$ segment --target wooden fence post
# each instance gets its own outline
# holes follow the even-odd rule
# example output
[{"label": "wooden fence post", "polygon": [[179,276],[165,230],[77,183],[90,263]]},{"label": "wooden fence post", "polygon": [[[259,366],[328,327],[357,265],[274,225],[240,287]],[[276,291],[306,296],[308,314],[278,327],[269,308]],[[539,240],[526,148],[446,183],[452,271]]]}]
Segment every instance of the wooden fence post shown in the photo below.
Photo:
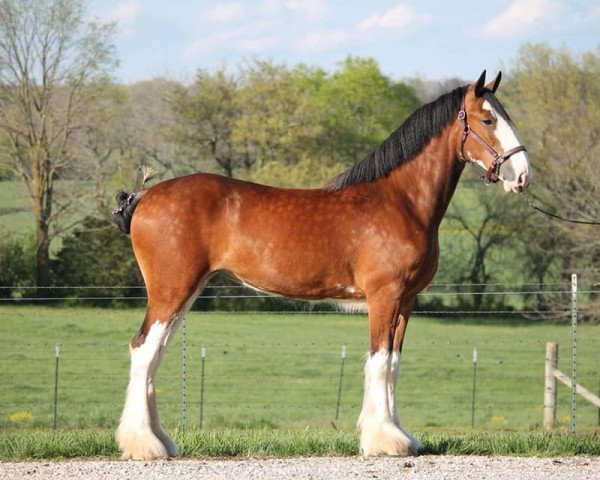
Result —
[{"label": "wooden fence post", "polygon": [[544,408],[544,417],[543,424],[546,429],[552,429],[555,424],[556,412],[557,381],[554,373],[558,364],[558,346],[556,342],[551,341],[546,343],[545,374]]}]

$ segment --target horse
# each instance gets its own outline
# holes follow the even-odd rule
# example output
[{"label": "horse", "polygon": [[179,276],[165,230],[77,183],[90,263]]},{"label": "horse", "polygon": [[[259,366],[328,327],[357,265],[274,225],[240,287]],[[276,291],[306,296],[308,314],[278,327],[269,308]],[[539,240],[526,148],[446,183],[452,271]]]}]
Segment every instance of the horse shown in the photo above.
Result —
[{"label": "horse", "polygon": [[489,183],[501,181],[506,192],[522,192],[532,179],[527,150],[520,143],[513,123],[495,95],[502,73],[486,85],[484,71],[475,83],[457,88],[420,107],[375,150],[321,189],[289,189],[273,187],[201,172],[169,180],[132,194],[120,193],[114,216],[121,230],[130,234],[133,250],[147,288],[147,311],[142,325],[130,342],[130,377],[116,438],[124,459],[153,459],[177,456],[177,446],[162,429],[156,403],[155,377],[166,347],[182,319],[213,274],[223,272],[260,291],[298,299],[367,302],[369,345],[364,371],[364,398],[358,421],[362,456],[392,455],[401,456],[417,455],[423,446],[417,438],[402,428],[396,408],[395,393],[404,338],[416,295],[430,283],[437,269],[439,252],[438,230],[466,162],[481,166]]}]

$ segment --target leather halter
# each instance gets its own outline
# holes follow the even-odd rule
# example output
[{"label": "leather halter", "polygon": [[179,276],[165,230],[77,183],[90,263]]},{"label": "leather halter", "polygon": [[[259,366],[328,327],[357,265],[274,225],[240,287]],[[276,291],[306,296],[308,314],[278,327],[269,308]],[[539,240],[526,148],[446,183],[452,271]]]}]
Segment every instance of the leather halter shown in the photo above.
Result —
[{"label": "leather halter", "polygon": [[467,115],[463,101],[457,117],[462,122],[461,145],[461,155],[463,160],[467,161],[464,155],[464,145],[468,136],[471,135],[473,139],[477,141],[492,157],[492,161],[485,174],[485,179],[489,182],[495,183],[499,181],[500,166],[505,162],[513,155],[527,149],[522,145],[517,146],[502,153],[495,152],[495,149],[479,136],[475,131],[471,129],[467,122]]}]

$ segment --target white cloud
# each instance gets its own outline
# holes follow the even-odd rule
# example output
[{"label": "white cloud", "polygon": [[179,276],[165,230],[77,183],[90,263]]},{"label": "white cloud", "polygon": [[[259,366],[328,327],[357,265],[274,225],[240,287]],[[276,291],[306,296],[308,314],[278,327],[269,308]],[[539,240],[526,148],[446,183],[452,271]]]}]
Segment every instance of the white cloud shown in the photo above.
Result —
[{"label": "white cloud", "polygon": [[183,59],[188,60],[201,55],[211,54],[218,51],[231,50],[242,52],[263,53],[271,47],[278,45],[282,42],[275,34],[276,29],[271,21],[256,21],[245,25],[239,25],[233,29],[220,30],[189,43],[183,50],[181,54]]},{"label": "white cloud", "polygon": [[201,11],[201,18],[205,21],[223,23],[227,23],[239,19],[242,13],[242,7],[240,3],[220,3]]},{"label": "white cloud", "polygon": [[359,27],[363,30],[380,29],[401,29],[414,30],[423,26],[431,21],[431,15],[426,13],[420,13],[416,11],[411,7],[405,4],[400,4],[380,14],[374,14],[368,17],[360,23]]},{"label": "white cloud", "polygon": [[263,0],[260,4],[258,8],[258,12],[262,15],[267,16],[271,16],[278,15],[282,12],[283,8],[282,1],[280,0]]},{"label": "white cloud", "polygon": [[298,50],[305,52],[331,49],[340,47],[346,44],[353,39],[353,34],[343,29],[332,29],[330,30],[323,30],[313,31],[303,35],[296,43]]},{"label": "white cloud", "polygon": [[141,4],[139,0],[127,1],[119,2],[114,9],[101,15],[101,20],[105,22],[116,22],[119,24],[130,24],[134,22],[141,10]]},{"label": "white cloud", "polygon": [[588,13],[588,18],[592,21],[596,21],[600,20],[600,5],[593,7],[592,8]]},{"label": "white cloud", "polygon": [[246,51],[254,53],[263,53],[270,48],[277,45],[277,37],[265,35],[267,36],[257,37],[240,38],[237,42],[237,47],[239,50]]},{"label": "white cloud", "polygon": [[214,34],[209,36],[200,38],[186,45],[181,53],[181,57],[186,60],[189,60],[201,55],[210,54],[217,50],[219,45],[228,40],[227,36],[223,34]]},{"label": "white cloud", "polygon": [[493,18],[482,28],[481,32],[486,36],[492,38],[509,38],[519,36],[526,34],[529,30],[537,28],[541,25],[546,25],[552,23],[557,20],[562,9],[562,5],[556,0],[514,0],[501,14]]},{"label": "white cloud", "polygon": [[245,9],[242,3],[220,3],[201,11],[203,22],[212,21],[217,24],[210,32],[186,46],[182,52],[182,57],[187,60],[204,55],[227,51],[232,52],[250,52],[258,54],[265,54],[275,50],[293,49],[298,52],[309,53],[343,48],[366,41],[374,41],[385,32],[408,35],[430,22],[432,18],[431,14],[419,12],[404,4],[399,4],[392,8],[369,16],[358,24],[329,28],[320,20],[328,16],[326,0],[260,0],[254,10]]},{"label": "white cloud", "polygon": [[285,4],[287,8],[291,11],[305,15],[313,19],[318,19],[323,18],[327,10],[324,0],[288,0]]}]

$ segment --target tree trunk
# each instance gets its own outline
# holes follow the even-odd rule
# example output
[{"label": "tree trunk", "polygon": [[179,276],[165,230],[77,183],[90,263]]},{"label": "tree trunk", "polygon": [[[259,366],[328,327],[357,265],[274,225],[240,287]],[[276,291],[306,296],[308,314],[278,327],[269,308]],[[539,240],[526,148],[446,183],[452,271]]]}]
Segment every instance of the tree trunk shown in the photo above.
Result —
[{"label": "tree trunk", "polygon": [[[50,280],[50,268],[49,251],[50,241],[47,223],[43,219],[39,219],[37,223],[36,234],[37,245],[36,256],[36,288],[45,287],[49,286]],[[44,295],[47,293],[42,289],[37,292],[37,297]]]},{"label": "tree trunk", "polygon": [[[37,200],[39,203],[36,209],[36,269],[36,287],[47,287],[50,283],[50,265],[49,252],[50,246],[49,223],[49,219],[51,212],[52,187],[49,185],[39,187],[43,192]],[[37,292],[38,296],[45,294],[43,290]]]},{"label": "tree trunk", "polygon": [[[46,161],[40,161],[38,164],[37,174],[34,178],[34,186],[36,193],[35,204],[36,240],[36,288],[45,287],[50,286],[50,261],[49,257],[50,241],[50,219],[52,211],[53,199],[53,189],[54,181],[52,168],[50,163]],[[48,293],[43,290],[37,290],[37,295],[42,296]]]}]

